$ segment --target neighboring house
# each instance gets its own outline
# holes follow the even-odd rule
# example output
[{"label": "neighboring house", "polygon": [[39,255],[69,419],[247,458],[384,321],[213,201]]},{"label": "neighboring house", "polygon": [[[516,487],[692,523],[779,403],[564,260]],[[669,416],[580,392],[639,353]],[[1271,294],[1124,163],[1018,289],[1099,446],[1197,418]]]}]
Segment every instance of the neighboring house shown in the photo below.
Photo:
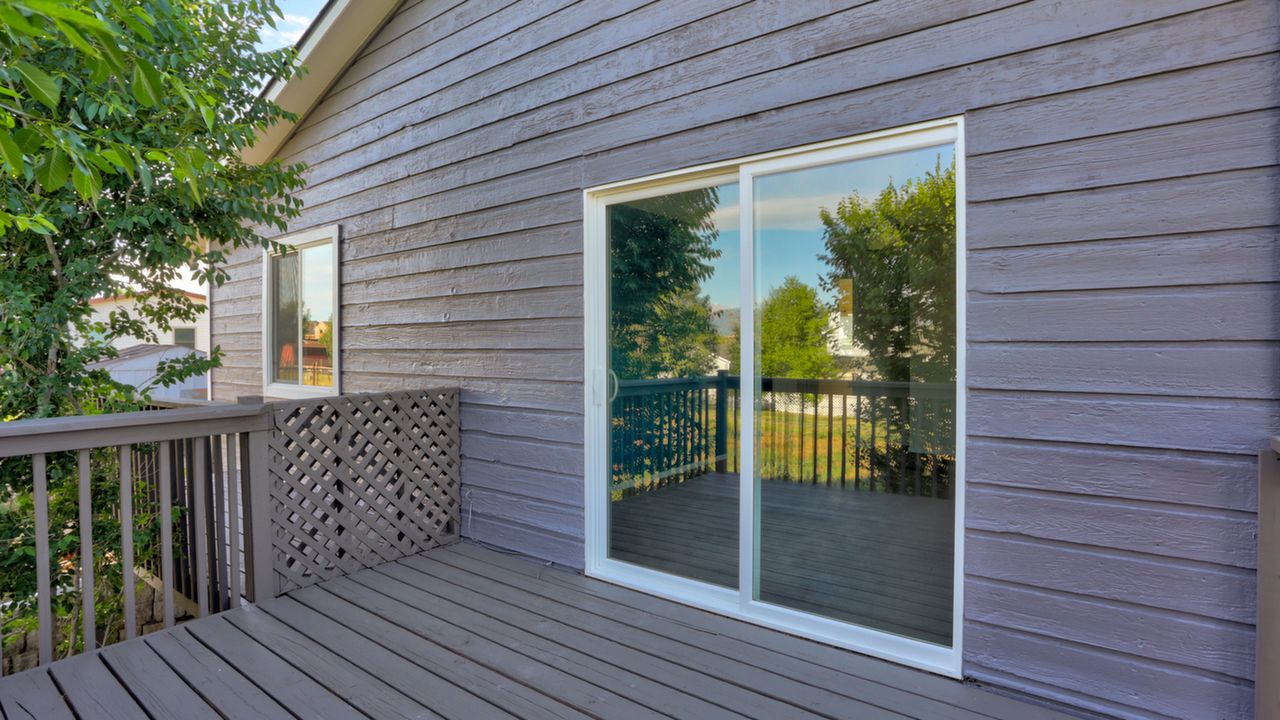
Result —
[{"label": "neighboring house", "polygon": [[[463,535],[661,595],[910,665],[1084,711],[1125,718],[1242,718],[1253,714],[1257,450],[1280,428],[1276,243],[1280,212],[1280,5],[1272,0],[1142,0],[905,2],[461,0],[354,2],[331,2],[301,45],[311,72],[267,91],[301,119],[266,133],[246,158],[309,164],[304,212],[278,240],[298,250],[278,257],[249,248],[231,253],[228,283],[211,291],[212,341],[227,353],[211,380],[215,401],[444,386],[461,387]],[[815,292],[866,270],[865,229],[848,217],[831,226],[819,212],[857,193],[867,198],[918,181],[921,214],[943,212],[930,235],[882,252],[932,251],[910,259],[912,298],[904,357],[868,357],[878,379],[752,378],[756,352],[778,338],[754,336],[751,306],[734,293],[759,291],[776,274],[800,275]],[[609,322],[644,293],[616,295],[626,248],[645,247],[653,227],[715,231],[714,276],[701,286],[716,307],[741,307],[745,378],[733,388],[626,372]],[[734,429],[703,465],[708,417],[724,408]],[[752,411],[769,393],[794,396],[800,412]],[[844,248],[817,262],[836,239]]]},{"label": "neighboring house", "polygon": [[183,357],[191,353],[206,355],[203,351],[177,345],[137,344],[120,351],[117,357],[93,363],[89,367],[106,369],[115,380],[142,389],[149,389],[151,399],[159,401],[207,400],[207,384],[205,375],[199,375],[188,378],[181,383],[167,387],[151,385],[157,374],[159,364],[164,361]]},{"label": "neighboring house", "polygon": [[[194,349],[206,353],[210,352],[210,330],[209,313],[205,310],[194,323],[181,323],[175,322],[169,331],[161,331],[152,327],[156,334],[156,345],[173,345]],[[115,296],[94,298],[89,302],[93,309],[93,320],[105,322],[114,310],[123,310],[136,317],[136,300],[129,297]],[[121,351],[144,341],[136,338],[118,338],[113,344]],[[187,296],[197,304],[203,307],[207,306],[206,295],[187,291]]]}]

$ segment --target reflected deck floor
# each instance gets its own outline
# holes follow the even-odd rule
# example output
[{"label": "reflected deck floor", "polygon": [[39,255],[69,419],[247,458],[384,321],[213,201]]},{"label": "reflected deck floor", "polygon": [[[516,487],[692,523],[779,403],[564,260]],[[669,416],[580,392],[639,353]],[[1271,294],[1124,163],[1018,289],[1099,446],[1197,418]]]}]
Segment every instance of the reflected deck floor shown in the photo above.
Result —
[{"label": "reflected deck floor", "polygon": [[[953,554],[953,506],[950,501],[780,481],[765,481],[761,489],[761,599],[770,602],[940,644],[949,643],[952,612]],[[737,586],[738,528],[738,475],[709,474],[612,503],[611,513],[611,557],[666,572],[731,587]]]},{"label": "reflected deck floor", "polygon": [[6,720],[22,718],[577,718],[814,718],[990,720],[1066,720],[1064,715],[975,687],[690,608],[542,564],[463,543],[372,568],[258,605],[237,609],[0,680],[0,703]]}]

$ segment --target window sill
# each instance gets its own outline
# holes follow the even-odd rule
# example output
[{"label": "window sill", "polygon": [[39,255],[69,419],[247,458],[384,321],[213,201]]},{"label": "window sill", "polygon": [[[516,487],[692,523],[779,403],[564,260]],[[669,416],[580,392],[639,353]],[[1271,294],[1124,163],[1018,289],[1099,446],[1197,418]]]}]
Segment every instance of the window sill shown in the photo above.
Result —
[{"label": "window sill", "polygon": [[305,399],[329,397],[339,395],[338,389],[331,387],[322,387],[271,383],[263,387],[264,395],[268,398],[297,399]]}]

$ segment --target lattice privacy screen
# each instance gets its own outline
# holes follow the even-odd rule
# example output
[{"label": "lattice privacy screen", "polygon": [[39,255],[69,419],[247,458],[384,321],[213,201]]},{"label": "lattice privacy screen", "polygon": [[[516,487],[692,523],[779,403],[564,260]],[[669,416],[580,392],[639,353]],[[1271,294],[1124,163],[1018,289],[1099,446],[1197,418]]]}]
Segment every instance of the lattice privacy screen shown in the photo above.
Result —
[{"label": "lattice privacy screen", "polygon": [[271,519],[278,594],[455,541],[459,532],[459,447],[458,390],[450,389],[353,395],[274,405],[274,427],[269,444],[270,457]]}]

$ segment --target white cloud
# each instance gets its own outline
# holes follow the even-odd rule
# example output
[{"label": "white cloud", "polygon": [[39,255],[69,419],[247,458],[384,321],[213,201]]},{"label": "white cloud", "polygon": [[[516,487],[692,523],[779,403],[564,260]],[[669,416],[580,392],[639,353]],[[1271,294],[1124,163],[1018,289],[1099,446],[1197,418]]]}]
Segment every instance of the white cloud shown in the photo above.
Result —
[{"label": "white cloud", "polygon": [[261,46],[269,48],[275,48],[295,45],[315,18],[296,14],[286,14],[281,18],[277,19],[277,28],[263,27],[261,34]]}]

